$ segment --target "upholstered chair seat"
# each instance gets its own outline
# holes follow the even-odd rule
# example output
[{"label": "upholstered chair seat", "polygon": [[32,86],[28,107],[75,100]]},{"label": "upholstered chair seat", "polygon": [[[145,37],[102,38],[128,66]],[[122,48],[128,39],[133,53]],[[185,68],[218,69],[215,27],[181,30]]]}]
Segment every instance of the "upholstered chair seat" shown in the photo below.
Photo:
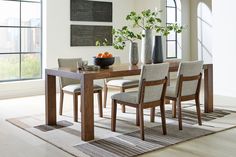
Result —
[{"label": "upholstered chair seat", "polygon": [[135,80],[123,79],[118,79],[116,80],[111,80],[107,82],[108,87],[109,86],[122,87],[132,87],[130,86],[134,87],[132,86],[138,86],[139,82],[139,80]]},{"label": "upholstered chair seat", "polygon": [[168,88],[167,86],[166,95],[166,96],[171,97],[176,97],[177,95],[176,91],[176,87],[174,86],[169,86]]},{"label": "upholstered chair seat", "polygon": [[[62,90],[74,93],[80,93],[81,89],[81,85],[79,84],[70,84],[72,85],[68,85],[62,88]],[[100,86],[95,84],[93,88],[95,89],[93,90],[101,90],[104,88]]]},{"label": "upholstered chair seat", "polygon": [[[104,108],[106,108],[107,98],[108,89],[111,88],[119,89],[121,93],[126,91],[124,90],[128,89],[135,88],[139,86],[139,80],[137,79],[125,79],[122,77],[117,77],[113,78],[108,78],[104,80]],[[118,64],[121,64],[120,57],[115,57],[115,61],[114,66]],[[125,110],[125,105],[122,105],[122,111],[124,114]]]},{"label": "upholstered chair seat", "polygon": [[176,105],[178,108],[178,113],[179,129],[182,130],[182,120],[181,105],[181,101],[184,101],[195,100],[196,104],[196,108],[198,117],[198,122],[200,126],[202,124],[201,119],[200,107],[199,98],[200,89],[201,81],[202,74],[201,74],[203,63],[202,61],[188,61],[180,63],[177,75],[177,81],[175,85],[176,86],[173,86],[167,87],[166,95],[166,99],[171,100],[172,100],[172,115],[175,119],[176,115]]},{"label": "upholstered chair seat", "polygon": [[116,99],[114,100],[122,101],[134,104],[138,104],[138,91],[134,91],[130,92],[118,93],[111,96],[111,99]]},{"label": "upholstered chair seat", "polygon": [[[60,80],[60,106],[59,113],[61,116],[63,111],[63,107],[64,93],[65,93],[73,95],[73,105],[74,121],[77,122],[78,120],[78,95],[80,95],[81,88],[80,84],[80,80],[67,78],[60,77],[59,82]],[[59,68],[69,68],[73,70],[74,70],[77,68],[77,64],[81,64],[82,60],[81,58],[59,58],[58,61]],[[97,93],[98,95],[98,102],[99,116],[101,117],[103,116],[102,107],[102,89],[104,89],[100,86],[95,84],[94,87],[94,93]]]},{"label": "upholstered chair seat", "polygon": [[[156,106],[160,106],[162,123],[163,134],[166,134],[166,126],[165,115],[164,102],[167,83],[167,79],[169,67],[169,63],[162,63],[164,64],[143,65],[142,70],[139,82],[139,86],[138,91],[128,92],[118,93],[111,96],[112,102],[112,111],[111,116],[112,114],[111,130],[115,132],[116,126],[116,121],[117,103],[119,104],[123,104],[128,106],[136,108],[136,125],[140,125],[140,129],[141,139],[144,140],[144,117],[143,110],[147,108],[151,108],[154,111]],[[150,116],[154,119],[154,115]]]}]

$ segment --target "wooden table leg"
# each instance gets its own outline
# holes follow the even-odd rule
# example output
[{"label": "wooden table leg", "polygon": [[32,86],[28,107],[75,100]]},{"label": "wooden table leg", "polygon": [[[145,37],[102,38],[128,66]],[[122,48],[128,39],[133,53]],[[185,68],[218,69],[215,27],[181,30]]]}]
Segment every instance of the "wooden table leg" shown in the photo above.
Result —
[{"label": "wooden table leg", "polygon": [[46,73],[45,78],[45,109],[45,120],[47,125],[56,125],[56,77],[51,75],[47,75]]},{"label": "wooden table leg", "polygon": [[205,113],[213,112],[213,66],[212,64],[208,64],[207,66],[206,64],[207,68],[204,68],[204,109]]},{"label": "wooden table leg", "polygon": [[93,140],[94,138],[94,111],[93,102],[94,104],[93,97],[93,79],[88,76],[84,75],[83,76],[81,79],[81,110],[82,108],[81,117],[81,139],[85,141]]}]

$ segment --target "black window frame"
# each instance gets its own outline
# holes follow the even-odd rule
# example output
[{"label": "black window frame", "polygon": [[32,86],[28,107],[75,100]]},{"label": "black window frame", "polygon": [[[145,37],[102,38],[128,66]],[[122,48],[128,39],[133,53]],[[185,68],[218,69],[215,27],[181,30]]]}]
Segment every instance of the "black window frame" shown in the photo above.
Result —
[{"label": "black window frame", "polygon": [[[178,45],[178,41],[177,32],[175,32],[175,39],[173,40],[169,40],[167,36],[166,39],[166,59],[174,59],[178,58],[178,51],[177,47]],[[168,16],[167,9],[170,8],[175,9],[175,23],[177,23],[177,16],[178,18],[177,13],[177,5],[176,0],[171,0],[173,1],[175,6],[169,6],[167,5],[167,1],[171,1],[170,0],[166,0],[166,26],[170,24],[171,24],[173,23],[168,23]],[[173,57],[168,57],[168,43],[170,42],[175,42],[175,56]]]},{"label": "black window frame", "polygon": [[[0,83],[3,82],[23,81],[29,80],[33,80],[42,79],[43,69],[43,60],[42,49],[43,41],[42,43],[43,33],[43,28],[42,30],[43,23],[43,19],[42,21],[43,15],[42,0],[35,1],[31,0],[1,0],[4,1],[13,1],[18,2],[20,3],[19,14],[19,26],[16,26],[0,25],[0,28],[19,28],[19,52],[1,52],[0,55],[19,55],[19,77],[18,79],[0,80]],[[22,11],[21,2],[26,3],[39,3],[40,5],[40,25],[38,26],[22,26],[21,15]],[[40,76],[38,77],[26,78],[22,78],[22,55],[24,55],[25,54],[40,54]],[[40,30],[40,48],[39,52],[23,52],[22,49],[22,29],[24,29],[27,28],[31,29],[35,28]]]}]

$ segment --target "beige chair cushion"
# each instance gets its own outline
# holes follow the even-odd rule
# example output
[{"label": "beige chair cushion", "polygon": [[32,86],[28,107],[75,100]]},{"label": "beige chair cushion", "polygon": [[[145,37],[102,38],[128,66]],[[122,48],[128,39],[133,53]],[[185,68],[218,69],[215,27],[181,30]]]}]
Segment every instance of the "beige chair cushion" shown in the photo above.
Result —
[{"label": "beige chair cushion", "polygon": [[177,96],[176,90],[176,86],[169,86],[168,88],[167,86],[166,95],[166,96],[171,97],[172,97],[176,98]]},{"label": "beige chair cushion", "polygon": [[125,87],[134,86],[138,86],[139,84],[139,80],[129,80],[123,79],[120,79],[116,80],[111,80],[107,82],[107,85],[110,86]]},{"label": "beige chair cushion", "polygon": [[[142,81],[140,81],[144,79],[147,81],[155,81],[164,79],[168,76],[169,64],[170,63],[164,63],[160,64],[156,64],[144,65],[142,69],[141,76],[140,80],[139,93],[141,92],[141,85]],[[159,85],[157,86],[146,87],[145,89],[144,100],[145,103],[150,102],[156,101],[160,100],[162,92],[163,86],[164,85]]]},{"label": "beige chair cushion", "polygon": [[132,92],[128,92],[115,94],[111,96],[111,98],[116,100],[130,103],[134,104],[138,104],[138,91],[134,91]]},{"label": "beige chair cushion", "polygon": [[[144,79],[147,81],[155,81],[165,79],[166,76],[167,78],[169,68],[169,64],[167,63],[165,63],[161,64],[143,65],[141,75],[140,77],[139,90],[134,92],[128,92],[116,94],[115,94],[110,98],[117,100],[134,104],[138,104],[140,103],[139,101],[142,83],[143,78]],[[163,88],[163,85],[159,85],[155,86],[147,87],[145,88],[144,101],[145,103],[149,102],[156,101],[160,100]]]},{"label": "beige chair cushion", "polygon": [[[178,78],[175,90],[175,97],[177,96],[178,84],[180,75],[187,76],[194,76],[199,75],[202,71],[203,61],[185,61],[180,63],[179,69],[177,74]],[[194,81],[187,81],[183,82],[182,89],[182,91],[181,96],[185,96],[192,95],[196,93],[197,85],[198,81],[196,80]]]},{"label": "beige chair cushion", "polygon": [[[81,88],[80,84],[70,84],[72,85],[68,85],[62,88],[63,91],[71,92],[72,93],[76,93],[81,91]],[[94,85],[94,90],[102,90],[102,87],[98,85]]]},{"label": "beige chair cushion", "polygon": [[[59,58],[58,60],[58,64],[59,68],[67,68],[76,69],[77,67],[77,63],[81,63],[82,65],[82,59],[80,58]],[[80,82],[80,80],[73,79],[69,78],[66,78],[60,77],[60,87],[62,88],[68,85],[73,84],[79,84]]]}]

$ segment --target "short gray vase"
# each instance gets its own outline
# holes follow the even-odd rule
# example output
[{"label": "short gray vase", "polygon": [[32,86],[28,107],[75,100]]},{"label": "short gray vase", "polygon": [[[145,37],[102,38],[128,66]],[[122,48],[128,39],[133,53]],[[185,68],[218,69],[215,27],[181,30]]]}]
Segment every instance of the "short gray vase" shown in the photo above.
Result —
[{"label": "short gray vase", "polygon": [[135,42],[130,42],[129,55],[129,63],[132,65],[137,65],[139,61],[138,50],[138,44]]},{"label": "short gray vase", "polygon": [[155,64],[159,63],[163,63],[163,56],[162,41],[162,37],[160,36],[155,36],[154,39],[154,44],[152,54],[152,62]]},{"label": "short gray vase", "polygon": [[144,30],[143,33],[144,37],[142,39],[141,54],[141,62],[144,64],[151,64],[152,62],[152,57],[153,41],[152,30],[148,29],[149,30]]}]

